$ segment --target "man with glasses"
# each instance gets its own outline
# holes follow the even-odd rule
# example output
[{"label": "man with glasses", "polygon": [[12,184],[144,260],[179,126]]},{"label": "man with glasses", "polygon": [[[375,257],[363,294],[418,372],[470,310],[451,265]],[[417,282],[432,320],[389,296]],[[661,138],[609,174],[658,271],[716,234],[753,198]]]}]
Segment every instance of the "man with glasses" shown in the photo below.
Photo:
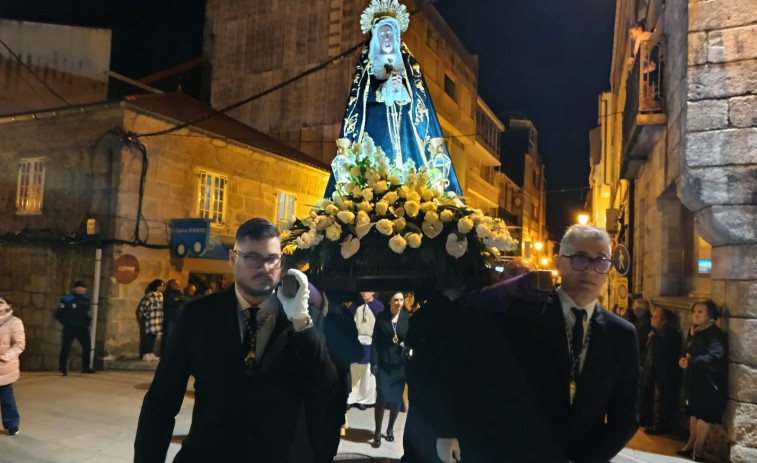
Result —
[{"label": "man with glasses", "polygon": [[[458,458],[480,461],[523,461],[591,463],[609,462],[632,437],[638,428],[639,350],[634,326],[599,305],[597,298],[612,266],[610,238],[604,229],[575,224],[567,230],[561,241],[559,254],[554,256],[554,263],[561,276],[561,284],[556,290],[542,295],[524,290],[531,275],[527,274],[487,287],[469,300],[484,310],[471,311],[474,325],[454,348],[460,360],[450,362],[454,369],[446,374],[451,387],[444,390],[441,408],[446,410],[439,422],[437,449],[442,461],[452,463]],[[476,417],[467,426],[465,416]],[[482,433],[491,433],[491,438],[481,438]],[[462,413],[454,409],[473,408]],[[485,401],[477,402],[476,397],[486,397]],[[498,391],[498,396],[486,392]],[[488,419],[486,427],[479,425]]]},{"label": "man with glasses", "polygon": [[265,219],[251,219],[237,230],[235,248],[229,252],[229,264],[234,270],[235,284],[221,291],[188,303],[182,311],[143,403],[135,443],[135,462],[164,462],[172,435],[175,415],[179,412],[189,376],[194,376],[195,400],[191,427],[174,462],[258,462],[265,463],[312,462],[314,457],[305,426],[307,409],[332,400],[339,381],[336,369],[308,313],[309,294],[307,277],[296,269],[287,271],[298,280],[298,289],[293,297],[284,295],[279,285],[282,258],[279,230]]}]

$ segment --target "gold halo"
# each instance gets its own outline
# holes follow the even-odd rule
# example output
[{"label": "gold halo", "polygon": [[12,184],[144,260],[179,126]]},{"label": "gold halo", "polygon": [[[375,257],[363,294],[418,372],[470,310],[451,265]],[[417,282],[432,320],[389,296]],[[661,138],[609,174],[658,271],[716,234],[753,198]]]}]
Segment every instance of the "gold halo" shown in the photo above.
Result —
[{"label": "gold halo", "polygon": [[364,11],[361,16],[360,23],[363,34],[368,34],[371,30],[376,20],[387,16],[395,18],[399,25],[401,32],[405,32],[409,25],[410,19],[410,15],[407,11],[405,5],[399,3],[398,0],[372,0],[368,7]]}]

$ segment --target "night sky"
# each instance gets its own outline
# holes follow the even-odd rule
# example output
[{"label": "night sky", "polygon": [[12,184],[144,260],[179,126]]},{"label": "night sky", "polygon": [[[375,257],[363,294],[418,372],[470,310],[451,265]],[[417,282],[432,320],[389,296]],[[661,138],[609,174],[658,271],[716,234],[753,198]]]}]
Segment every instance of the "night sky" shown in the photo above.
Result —
[{"label": "night sky", "polygon": [[[609,89],[609,80],[615,1],[604,0],[436,0],[434,4],[470,52],[479,56],[479,93],[496,114],[517,111],[529,116],[539,132],[539,150],[545,162],[547,175],[547,223],[553,239],[559,239],[566,226],[575,221],[577,210],[583,206],[588,191],[548,192],[566,189],[576,189],[588,186],[589,152],[588,131],[597,125],[597,94]],[[112,70],[134,78],[142,77],[201,55],[204,0],[1,0],[0,17],[95,27],[107,27],[113,30]]]}]

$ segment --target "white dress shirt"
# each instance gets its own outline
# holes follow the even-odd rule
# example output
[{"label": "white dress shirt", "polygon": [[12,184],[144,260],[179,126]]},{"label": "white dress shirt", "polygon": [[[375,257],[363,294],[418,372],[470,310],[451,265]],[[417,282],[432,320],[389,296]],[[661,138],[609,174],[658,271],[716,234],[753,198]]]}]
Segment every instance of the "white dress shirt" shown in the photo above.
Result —
[{"label": "white dress shirt", "polygon": [[[267,314],[267,317],[264,324],[258,327],[256,342],[256,356],[258,359],[262,358],[263,353],[275,327],[278,308],[275,292],[257,306],[259,310],[256,317],[258,321]],[[236,295],[240,336],[240,341],[243,342],[245,330],[245,320],[241,312],[253,306],[244,299],[236,286],[235,291]]]},{"label": "white dress shirt", "polygon": [[[573,328],[576,322],[576,317],[571,307],[582,308],[586,311],[587,315],[583,321],[583,331],[584,339],[581,341],[584,342],[588,333],[589,324],[594,312],[596,304],[596,299],[583,306],[579,306],[563,289],[562,287],[558,287],[556,291],[558,295],[562,308],[566,326],[566,332],[569,351],[572,341]],[[582,369],[588,349],[588,344],[587,348],[582,351],[580,355],[579,366],[579,370]]]}]

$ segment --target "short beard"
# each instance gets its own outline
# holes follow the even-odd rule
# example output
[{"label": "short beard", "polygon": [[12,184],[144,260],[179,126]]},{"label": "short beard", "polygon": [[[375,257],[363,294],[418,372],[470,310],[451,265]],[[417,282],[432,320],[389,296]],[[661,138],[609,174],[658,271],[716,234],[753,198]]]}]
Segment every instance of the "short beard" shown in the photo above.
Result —
[{"label": "short beard", "polygon": [[251,297],[256,298],[268,297],[273,293],[275,286],[274,285],[267,289],[261,290],[255,290],[246,285],[237,283],[242,293]]}]

